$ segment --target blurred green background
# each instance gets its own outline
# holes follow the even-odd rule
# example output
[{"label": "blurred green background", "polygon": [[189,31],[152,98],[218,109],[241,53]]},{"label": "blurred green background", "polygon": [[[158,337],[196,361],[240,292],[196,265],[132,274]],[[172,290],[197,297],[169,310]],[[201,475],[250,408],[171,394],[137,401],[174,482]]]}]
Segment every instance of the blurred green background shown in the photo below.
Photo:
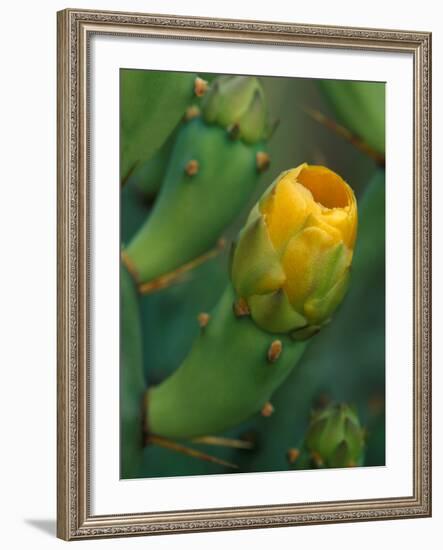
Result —
[{"label": "blurred green background", "polygon": [[[355,405],[366,434],[365,466],[385,465],[385,197],[383,168],[345,139],[313,118],[312,110],[340,123],[380,152],[384,152],[384,83],[337,83],[310,79],[263,77],[261,81],[267,97],[271,116],[280,122],[269,143],[270,169],[264,173],[248,205],[223,235],[229,242],[235,237],[252,205],[279,173],[302,163],[325,165],[342,176],[355,190],[359,207],[359,230],[349,292],[330,324],[312,339],[299,365],[273,396],[274,413],[270,418],[256,417],[222,436],[247,438],[255,443],[252,451],[192,444],[197,448],[239,465],[239,472],[273,471],[290,469],[286,452],[302,442],[313,409],[330,401],[346,402]],[[141,297],[143,361],[145,380],[148,387],[159,383],[181,364],[199,331],[196,317],[202,311],[211,311],[228,282],[228,246],[222,254],[191,272],[181,283],[153,294]],[[151,445],[144,448],[143,465],[137,477],[146,477],[232,473],[230,469]],[[146,195],[131,180],[121,190],[121,239],[125,244],[149,214],[155,199],[154,194]],[[122,391],[122,401],[127,398]]]}]

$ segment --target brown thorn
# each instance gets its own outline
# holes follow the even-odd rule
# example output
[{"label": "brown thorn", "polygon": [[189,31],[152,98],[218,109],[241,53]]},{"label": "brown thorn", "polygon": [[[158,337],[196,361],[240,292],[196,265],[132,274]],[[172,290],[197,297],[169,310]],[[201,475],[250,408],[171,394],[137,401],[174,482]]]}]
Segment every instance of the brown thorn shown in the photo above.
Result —
[{"label": "brown thorn", "polygon": [[323,459],[322,458],[318,452],[314,451],[312,451],[311,454],[311,459],[316,467],[320,467],[324,465]]},{"label": "brown thorn", "polygon": [[193,159],[188,161],[185,167],[185,173],[189,176],[193,176],[197,174],[199,170],[199,164],[197,160]]},{"label": "brown thorn", "polygon": [[198,106],[194,105],[191,105],[186,109],[184,117],[184,120],[187,121],[191,120],[200,116],[201,112]]},{"label": "brown thorn", "polygon": [[238,300],[234,302],[233,307],[234,314],[238,317],[250,316],[250,311],[247,302],[244,298],[239,298]]},{"label": "brown thorn", "polygon": [[264,417],[270,417],[274,412],[274,408],[273,406],[270,402],[266,402],[263,406],[261,410],[261,415]]},{"label": "brown thorn", "polygon": [[244,440],[229,438],[222,437],[218,436],[204,436],[191,439],[191,442],[196,443],[210,445],[227,447],[241,449],[253,449],[254,445],[253,442]]},{"label": "brown thorn", "polygon": [[207,81],[198,77],[197,77],[194,82],[194,92],[197,97],[202,97],[206,92],[209,86]]},{"label": "brown thorn", "polygon": [[385,155],[378,152],[358,136],[354,134],[349,130],[332,119],[329,118],[319,111],[305,106],[304,111],[316,121],[321,124],[347,141],[362,153],[370,157],[378,166],[383,167],[385,166]]},{"label": "brown thorn", "polygon": [[267,170],[270,164],[270,157],[268,153],[262,151],[258,151],[256,154],[256,164],[258,172],[261,173]]},{"label": "brown thorn", "polygon": [[152,280],[139,284],[138,288],[139,294],[148,294],[166,288],[179,281],[183,276],[186,273],[218,255],[225,245],[225,239],[220,238],[215,248],[189,262],[170,272]]},{"label": "brown thorn", "polygon": [[208,324],[210,319],[210,315],[209,314],[205,312],[200,312],[197,318],[199,325],[201,328],[205,328]]},{"label": "brown thorn", "polygon": [[219,458],[186,446],[164,437],[151,434],[145,438],[145,444],[153,444],[185,455],[191,457],[216,464],[234,469],[239,469],[238,465],[229,462]]},{"label": "brown thorn", "polygon": [[278,359],[279,358],[282,351],[282,344],[281,340],[274,340],[271,344],[268,350],[267,354],[267,358],[270,363],[275,363]]},{"label": "brown thorn", "polygon": [[287,451],[287,459],[290,464],[294,464],[298,459],[300,455],[300,450],[296,448],[289,448]]},{"label": "brown thorn", "polygon": [[136,266],[125,250],[123,249],[121,252],[121,260],[123,264],[126,268],[129,273],[137,284],[139,283],[139,278]]}]

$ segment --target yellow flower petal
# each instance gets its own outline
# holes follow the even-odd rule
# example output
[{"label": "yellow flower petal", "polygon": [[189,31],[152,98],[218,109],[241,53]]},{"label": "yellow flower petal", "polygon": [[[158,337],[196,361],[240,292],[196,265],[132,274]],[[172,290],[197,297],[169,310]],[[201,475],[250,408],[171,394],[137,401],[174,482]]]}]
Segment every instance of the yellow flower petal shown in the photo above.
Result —
[{"label": "yellow flower petal", "polygon": [[329,235],[332,239],[331,244],[337,244],[343,241],[343,235],[341,230],[332,224],[325,220],[325,216],[321,214],[311,214],[307,219],[305,224],[305,228],[312,227],[316,227],[320,229]]},{"label": "yellow flower petal", "polygon": [[320,166],[305,166],[298,175],[297,180],[305,187],[310,190],[315,201],[327,208],[344,208],[349,205],[349,187],[342,178],[326,167]]},{"label": "yellow flower petal", "polygon": [[334,228],[339,229],[341,236],[341,240],[345,243],[348,248],[353,249],[355,242],[357,226],[357,208],[355,196],[349,185],[339,176],[327,168],[322,166],[305,166],[298,175],[297,180],[311,192],[314,200],[320,205],[321,216],[324,222]]},{"label": "yellow flower petal", "polygon": [[325,231],[317,227],[309,227],[300,232],[290,240],[285,250],[282,260],[283,269],[286,274],[286,280],[283,287],[285,290],[291,303],[298,311],[302,312],[304,303],[309,296],[315,289],[316,275],[317,271],[322,269],[322,254],[330,249],[334,244],[334,239]]},{"label": "yellow flower petal", "polygon": [[320,210],[313,199],[311,192],[306,188],[295,181],[293,171],[290,171],[278,182],[263,204],[261,210],[266,222],[273,245],[277,250],[281,250],[292,236],[302,228],[307,218],[311,212],[319,212]]}]

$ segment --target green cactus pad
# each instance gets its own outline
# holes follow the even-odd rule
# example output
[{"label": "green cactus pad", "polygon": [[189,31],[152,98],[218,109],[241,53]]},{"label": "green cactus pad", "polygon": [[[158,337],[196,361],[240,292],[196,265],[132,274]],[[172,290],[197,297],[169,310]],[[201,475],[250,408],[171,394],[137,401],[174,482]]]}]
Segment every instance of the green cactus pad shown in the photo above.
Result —
[{"label": "green cactus pad", "polygon": [[121,352],[121,436],[122,440],[121,447],[122,451],[121,460],[121,477],[126,478],[137,477],[142,462],[144,445],[143,438],[143,426],[142,405],[145,389],[145,385],[143,373],[142,350],[142,339],[138,299],[133,280],[123,265],[121,271],[121,341],[122,345]]},{"label": "green cactus pad", "polygon": [[[233,219],[246,202],[255,186],[259,176],[256,165],[256,152],[264,149],[262,144],[250,145],[230,139],[226,131],[215,125],[208,126],[201,118],[194,118],[181,128],[174,146],[160,195],[149,218],[125,250],[135,266],[140,281],[149,281],[168,273],[204,254],[215,246],[223,230]],[[190,161],[195,161],[196,173],[190,175],[186,169]]]},{"label": "green cactus pad", "polygon": [[354,132],[369,145],[382,155],[385,151],[385,84],[375,82],[328,80],[319,80],[319,86],[342,124]]},{"label": "green cactus pad", "polygon": [[126,185],[133,186],[135,190],[139,192],[148,199],[154,197],[159,190],[167,170],[169,160],[180,124],[179,124],[169,136],[160,148],[149,158],[145,161],[139,164],[134,170],[129,177]]},{"label": "green cactus pad", "polygon": [[121,74],[120,90],[121,104],[120,108],[121,116],[121,180],[127,178],[139,163],[149,158],[164,142],[182,117],[194,94],[194,84],[196,75],[192,73],[161,71],[153,71],[122,69]]},{"label": "green cactus pad", "polygon": [[258,328],[250,317],[237,318],[232,310],[235,298],[233,289],[229,286],[211,316],[209,322],[195,342],[188,356],[174,374],[158,386],[150,389],[148,395],[147,426],[152,433],[172,438],[185,438],[218,433],[235,426],[260,411],[265,403],[271,398],[273,393],[289,374],[300,358],[305,348],[305,343],[294,342],[288,336],[279,336],[282,346],[282,352],[274,363],[270,363],[267,356],[269,348],[276,337]]}]

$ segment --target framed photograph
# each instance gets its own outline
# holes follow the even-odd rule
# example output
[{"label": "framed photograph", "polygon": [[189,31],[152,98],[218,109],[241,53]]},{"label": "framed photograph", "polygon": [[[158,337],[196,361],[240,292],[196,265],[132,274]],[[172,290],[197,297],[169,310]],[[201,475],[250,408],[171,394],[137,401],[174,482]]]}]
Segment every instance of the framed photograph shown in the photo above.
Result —
[{"label": "framed photograph", "polygon": [[431,34],[424,32],[336,27],[68,9],[58,13],[58,537],[74,539],[423,517],[431,515],[431,324],[431,141]]}]

